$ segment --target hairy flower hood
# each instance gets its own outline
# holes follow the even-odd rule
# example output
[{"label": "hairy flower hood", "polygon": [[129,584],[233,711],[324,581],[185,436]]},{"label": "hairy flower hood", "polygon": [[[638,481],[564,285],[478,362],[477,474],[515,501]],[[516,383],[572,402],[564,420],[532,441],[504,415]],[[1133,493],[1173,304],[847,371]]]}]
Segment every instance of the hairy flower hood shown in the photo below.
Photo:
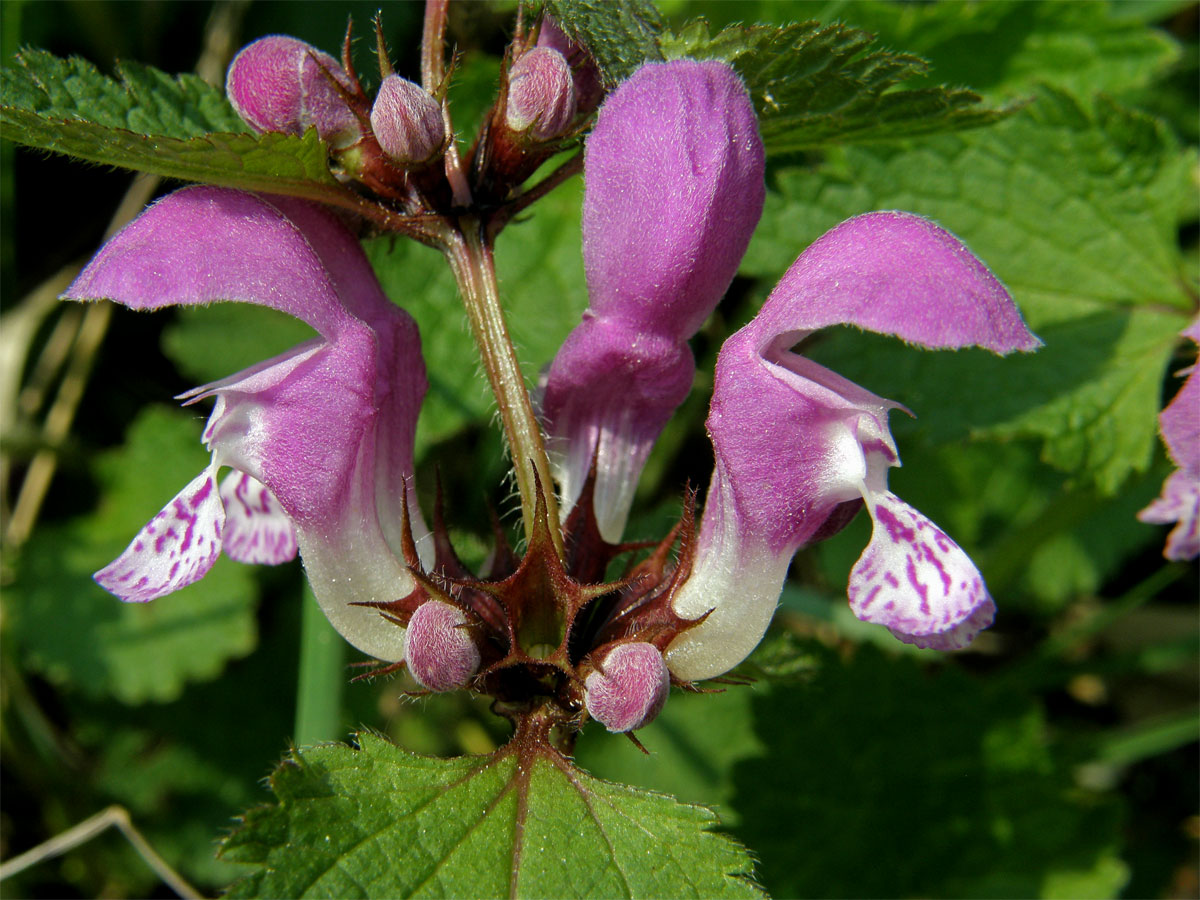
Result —
[{"label": "hairy flower hood", "polygon": [[753,321],[725,342],[719,354],[708,427],[717,460],[705,507],[694,572],[675,601],[678,613],[709,618],[670,647],[667,660],[678,676],[695,678],[715,675],[740,661],[759,642],[774,610],[791,557],[799,547],[835,533],[864,502],[875,524],[872,541],[851,573],[850,605],[859,618],[885,625],[900,639],[926,648],[960,649],[993,620],[994,607],[974,563],[942,530],[887,490],[886,474],[900,460],[888,426],[888,411],[898,407],[790,350],[818,328],[846,323],[936,350],[976,345],[1000,354],[1039,347],[1001,283],[956,238],[927,219],[903,212],[876,212],[852,218],[820,237],[790,268]]},{"label": "hairy flower hood", "polygon": [[[280,563],[300,552],[317,599],[335,627],[361,650],[388,661],[402,658],[403,628],[383,627],[377,611],[352,604],[390,600],[412,590],[412,580],[398,553],[404,503],[411,509],[416,533],[424,534],[411,480],[416,419],[427,386],[415,322],[385,297],[356,239],[332,212],[304,201],[211,187],[191,187],[158,201],[107,243],[64,295],[75,300],[109,299],[138,310],[226,301],[243,302],[278,309],[311,325],[319,336],[280,356],[182,396],[190,403],[210,397],[216,401],[204,433],[213,462],[150,521],[121,556],[95,576],[99,583],[125,601],[150,601],[202,578],[221,552],[243,562]],[[218,469],[232,470],[217,487]]]}]

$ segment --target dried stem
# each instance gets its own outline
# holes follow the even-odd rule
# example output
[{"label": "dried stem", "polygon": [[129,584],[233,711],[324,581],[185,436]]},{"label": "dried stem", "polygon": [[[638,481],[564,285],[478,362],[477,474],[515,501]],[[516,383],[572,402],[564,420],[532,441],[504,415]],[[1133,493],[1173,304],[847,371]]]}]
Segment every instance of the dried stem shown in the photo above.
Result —
[{"label": "dried stem", "polygon": [[111,827],[117,827],[151,869],[180,897],[198,900],[204,896],[182,878],[151,846],[133,824],[126,809],[117,804],[107,808],[26,852],[0,865],[0,880],[7,879],[36,864],[61,855],[91,840]]}]

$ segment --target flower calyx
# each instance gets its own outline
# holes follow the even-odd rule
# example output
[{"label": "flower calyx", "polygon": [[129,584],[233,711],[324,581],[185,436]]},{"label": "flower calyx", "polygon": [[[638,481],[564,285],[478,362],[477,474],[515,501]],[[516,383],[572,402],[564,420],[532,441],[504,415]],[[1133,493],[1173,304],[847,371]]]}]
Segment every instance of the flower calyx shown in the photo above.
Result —
[{"label": "flower calyx", "polygon": [[601,539],[588,503],[579,503],[565,526],[566,561],[553,548],[539,484],[537,526],[525,552],[519,559],[502,544],[484,578],[473,577],[453,552],[439,507],[433,530],[435,557],[429,568],[422,566],[406,524],[403,552],[417,587],[395,601],[363,604],[378,609],[387,621],[406,628],[406,659],[363,677],[407,668],[421,689],[436,692],[465,688],[495,698],[494,710],[519,726],[529,715],[551,720],[562,752],[569,752],[575,735],[590,715],[615,732],[628,732],[646,725],[662,710],[672,679],[662,654],[675,637],[701,622],[678,617],[671,609],[671,598],[690,570],[694,534],[693,495],[689,493],[681,522],[644,560],[629,566],[620,581],[603,581],[603,573],[613,559],[646,545],[613,545]]}]

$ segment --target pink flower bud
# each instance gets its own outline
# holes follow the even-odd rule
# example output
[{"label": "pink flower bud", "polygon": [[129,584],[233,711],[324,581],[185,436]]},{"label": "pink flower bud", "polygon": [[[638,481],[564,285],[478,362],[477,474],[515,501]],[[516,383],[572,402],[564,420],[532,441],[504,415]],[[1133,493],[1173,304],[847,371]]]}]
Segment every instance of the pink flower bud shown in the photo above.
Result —
[{"label": "pink flower bud", "polygon": [[444,692],[463,688],[475,673],[480,663],[480,653],[469,631],[465,628],[466,618],[461,610],[444,602],[430,601],[420,606],[413,614],[406,631],[405,646],[405,659],[409,671],[418,684],[430,691]]},{"label": "pink flower bud", "polygon": [[569,38],[552,18],[546,17],[542,20],[537,43],[537,47],[547,47],[561,53],[566,59],[571,68],[577,99],[578,112],[589,112],[595,109],[604,97],[605,91],[600,74],[595,62],[587,49]]},{"label": "pink flower bud", "polygon": [[576,113],[576,94],[570,66],[563,55],[556,50],[545,47],[535,47],[515,60],[510,72],[506,116],[506,125],[515,132],[527,132],[534,140],[547,141],[559,136],[568,128]]},{"label": "pink flower bud", "polygon": [[661,654],[652,644],[640,642],[620,644],[607,654],[600,668],[587,676],[585,683],[585,704],[590,715],[613,733],[627,732],[643,727],[657,716],[666,702],[670,685],[670,675]]},{"label": "pink flower bud", "polygon": [[322,138],[341,149],[357,141],[360,131],[359,119],[335,86],[334,80],[348,91],[353,88],[350,79],[334,58],[295,38],[277,35],[262,38],[244,47],[235,57],[228,70],[226,88],[229,99],[241,117],[256,131],[301,134],[310,126],[315,126]]},{"label": "pink flower bud", "polygon": [[445,128],[441,106],[436,98],[417,84],[395,75],[389,75],[383,81],[370,114],[371,124],[380,146],[392,159],[404,166],[412,166],[427,162],[440,154],[445,144]]}]

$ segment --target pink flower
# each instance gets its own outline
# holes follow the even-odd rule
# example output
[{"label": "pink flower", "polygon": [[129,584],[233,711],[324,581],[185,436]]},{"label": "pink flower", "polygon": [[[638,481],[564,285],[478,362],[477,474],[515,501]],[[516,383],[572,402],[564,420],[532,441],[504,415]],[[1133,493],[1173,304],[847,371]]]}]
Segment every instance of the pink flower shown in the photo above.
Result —
[{"label": "pink flower", "polygon": [[[307,202],[210,187],[190,187],[153,204],[105,246],[64,295],[72,300],[110,299],[138,310],[226,301],[253,303],[283,311],[310,324],[319,336],[278,357],[184,395],[189,403],[210,397],[216,400],[204,434],[213,462],[142,529],[124,553],[96,575],[97,582],[124,600],[142,602],[160,597],[202,578],[221,552],[243,562],[281,563],[300,553],[316,596],[330,620],[351,643],[382,660],[402,658],[404,629],[379,627],[379,613],[354,603],[391,600],[412,590],[413,581],[399,554],[403,505],[407,503],[417,532],[425,534],[411,480],[416,419],[427,385],[415,322],[385,297],[355,237],[327,210]],[[231,470],[218,489],[217,474],[223,467]]]}]

